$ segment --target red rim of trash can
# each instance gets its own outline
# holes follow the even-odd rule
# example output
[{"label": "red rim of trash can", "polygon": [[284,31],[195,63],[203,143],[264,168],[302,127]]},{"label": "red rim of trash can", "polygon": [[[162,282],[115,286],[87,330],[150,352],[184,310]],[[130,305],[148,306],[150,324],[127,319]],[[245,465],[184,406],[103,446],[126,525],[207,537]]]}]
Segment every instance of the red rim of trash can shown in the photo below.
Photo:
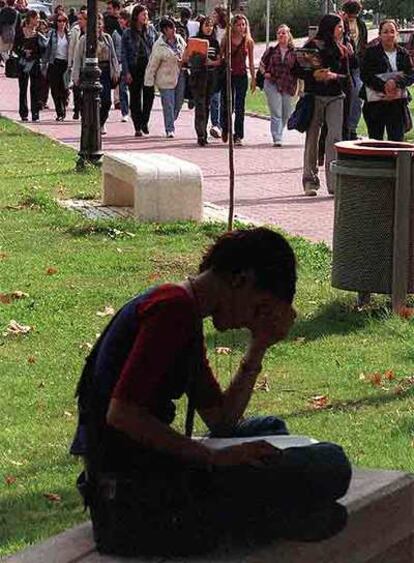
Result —
[{"label": "red rim of trash can", "polygon": [[367,139],[369,140],[344,141],[336,143],[335,146],[338,154],[343,154],[363,156],[375,156],[396,157],[399,152],[404,152],[408,151],[414,153],[414,144],[406,142],[383,141]]}]

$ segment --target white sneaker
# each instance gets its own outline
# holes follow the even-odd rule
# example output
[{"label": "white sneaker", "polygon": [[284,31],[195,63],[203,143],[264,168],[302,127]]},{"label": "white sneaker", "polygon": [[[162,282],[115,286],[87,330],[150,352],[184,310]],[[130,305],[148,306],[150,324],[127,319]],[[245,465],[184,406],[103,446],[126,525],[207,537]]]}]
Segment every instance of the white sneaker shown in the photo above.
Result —
[{"label": "white sneaker", "polygon": [[121,122],[128,122],[129,120],[129,116],[127,115],[123,115],[121,119]]},{"label": "white sneaker", "polygon": [[175,137],[175,133],[173,132],[167,132],[166,135],[167,138],[173,138]]},{"label": "white sneaker", "polygon": [[274,147],[282,147],[283,145],[281,141],[274,141],[273,144]]},{"label": "white sneaker", "polygon": [[101,128],[101,135],[105,135],[107,134],[107,130],[106,125],[103,125]]},{"label": "white sneaker", "polygon": [[219,127],[217,126],[212,126],[209,131],[210,135],[214,138],[221,138],[221,131]]}]

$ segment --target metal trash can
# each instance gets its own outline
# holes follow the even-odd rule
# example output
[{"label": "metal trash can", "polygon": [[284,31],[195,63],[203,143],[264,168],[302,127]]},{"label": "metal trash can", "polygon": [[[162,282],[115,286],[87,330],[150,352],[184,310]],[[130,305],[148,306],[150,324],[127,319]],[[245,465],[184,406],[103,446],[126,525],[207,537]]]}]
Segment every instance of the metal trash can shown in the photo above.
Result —
[{"label": "metal trash can", "polygon": [[394,294],[398,285],[400,295],[414,292],[414,208],[412,190],[414,144],[367,140],[368,141],[347,141],[336,144],[337,158],[331,165],[332,172],[336,174],[332,277],[332,285],[337,288],[359,292]]}]

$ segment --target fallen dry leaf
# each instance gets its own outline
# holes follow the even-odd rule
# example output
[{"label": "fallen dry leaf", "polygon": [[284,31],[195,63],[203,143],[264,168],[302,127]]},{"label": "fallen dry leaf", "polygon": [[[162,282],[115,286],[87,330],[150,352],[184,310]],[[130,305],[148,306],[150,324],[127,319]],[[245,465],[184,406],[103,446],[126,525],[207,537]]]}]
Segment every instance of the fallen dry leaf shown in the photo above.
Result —
[{"label": "fallen dry leaf", "polygon": [[32,330],[32,327],[31,327],[27,325],[22,325],[17,322],[18,321],[12,320],[11,320],[8,325],[5,332],[3,332],[3,336],[15,336],[23,334],[26,334]]},{"label": "fallen dry leaf", "polygon": [[388,370],[384,372],[384,377],[389,381],[394,380],[395,378],[395,374],[393,370]]},{"label": "fallen dry leaf", "polygon": [[300,336],[298,338],[297,336],[294,340],[295,343],[300,344],[305,343],[306,339],[306,337]]},{"label": "fallen dry leaf", "polygon": [[411,319],[414,315],[414,308],[412,307],[403,306],[398,309],[397,314],[402,318],[407,319]]},{"label": "fallen dry leaf", "polygon": [[94,345],[89,342],[85,342],[79,345],[80,349],[88,352],[92,350],[93,346]]},{"label": "fallen dry leaf", "polygon": [[43,389],[41,388],[45,388],[45,386],[46,386],[44,382],[41,381],[38,385],[38,388]]},{"label": "fallen dry leaf", "polygon": [[22,299],[27,297],[30,296],[26,293],[21,291],[14,291],[10,293],[1,293],[0,296],[0,302],[4,304],[9,304],[14,300]]},{"label": "fallen dry leaf", "polygon": [[58,273],[58,269],[53,267],[48,267],[46,270],[46,274],[49,275],[53,275]]},{"label": "fallen dry leaf", "polygon": [[311,406],[314,410],[320,410],[328,407],[329,405],[329,401],[328,396],[324,395],[319,395],[311,397],[309,401]]},{"label": "fallen dry leaf", "polygon": [[268,381],[268,376],[265,374],[256,384],[254,388],[255,391],[259,391],[270,392],[270,387]]},{"label": "fallen dry leaf", "polygon": [[232,351],[231,348],[225,347],[217,347],[215,350],[215,352],[219,355],[230,355]]},{"label": "fallen dry leaf", "polygon": [[367,382],[368,380],[372,385],[376,386],[380,386],[382,382],[382,374],[379,372],[373,372],[375,373],[367,374],[366,377],[365,376]]},{"label": "fallen dry leaf", "polygon": [[6,475],[5,480],[6,485],[11,485],[15,483],[16,482],[16,478],[12,476],[7,476]]},{"label": "fallen dry leaf", "polygon": [[27,361],[29,364],[33,364],[37,362],[35,355],[34,357],[33,355],[28,357]]},{"label": "fallen dry leaf", "polygon": [[68,418],[73,418],[73,414],[72,413],[68,411],[64,411],[64,416]]},{"label": "fallen dry leaf", "polygon": [[3,260],[7,259],[8,258],[8,254],[4,252],[0,252],[0,261]]},{"label": "fallen dry leaf", "polygon": [[25,292],[18,290],[11,292],[11,297],[16,300],[21,299],[28,298],[29,296],[29,294]]},{"label": "fallen dry leaf", "polygon": [[105,306],[104,310],[102,311],[97,311],[97,316],[102,317],[110,316],[114,315],[115,312],[113,307],[109,306]]},{"label": "fallen dry leaf", "polygon": [[52,502],[56,502],[57,503],[61,501],[61,499],[60,495],[53,493],[44,493],[43,496],[48,500]]}]

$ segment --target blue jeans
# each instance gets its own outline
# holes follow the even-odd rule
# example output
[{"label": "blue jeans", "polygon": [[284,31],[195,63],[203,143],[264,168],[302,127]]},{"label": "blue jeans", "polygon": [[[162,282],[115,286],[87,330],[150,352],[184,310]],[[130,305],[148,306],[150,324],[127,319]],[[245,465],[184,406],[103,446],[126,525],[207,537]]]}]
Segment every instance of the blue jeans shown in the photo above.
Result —
[{"label": "blue jeans", "polygon": [[347,128],[351,131],[356,131],[358,126],[362,111],[362,101],[360,97],[359,98],[359,93],[363,84],[360,77],[360,69],[358,68],[351,71],[352,87],[350,99],[350,103],[348,119]]},{"label": "blue jeans", "polygon": [[277,89],[277,85],[265,78],[264,87],[264,91],[266,95],[268,105],[271,116],[270,127],[273,142],[281,142],[283,137],[283,132],[292,111],[292,97],[287,94],[281,94]]},{"label": "blue jeans", "polygon": [[[248,79],[247,75],[236,76],[232,75],[231,79],[232,95],[232,103],[235,115],[234,134],[235,138],[244,139],[244,128],[245,102],[248,85]],[[222,131],[228,134],[227,101],[226,91],[224,88],[221,92],[221,98],[220,119]]]},{"label": "blue jeans", "polygon": [[211,125],[216,127],[220,127],[220,92],[218,91],[213,94],[211,98],[210,105],[210,113]]},{"label": "blue jeans", "polygon": [[175,122],[177,119],[181,110],[184,101],[185,85],[185,76],[182,71],[179,76],[177,84],[174,89],[159,89],[162,105],[164,120],[165,130],[167,134],[175,131]]},{"label": "blue jeans", "polygon": [[125,77],[122,73],[121,78],[119,85],[119,95],[121,107],[121,112],[122,116],[127,116],[129,112],[128,89],[128,87],[125,81]]}]

